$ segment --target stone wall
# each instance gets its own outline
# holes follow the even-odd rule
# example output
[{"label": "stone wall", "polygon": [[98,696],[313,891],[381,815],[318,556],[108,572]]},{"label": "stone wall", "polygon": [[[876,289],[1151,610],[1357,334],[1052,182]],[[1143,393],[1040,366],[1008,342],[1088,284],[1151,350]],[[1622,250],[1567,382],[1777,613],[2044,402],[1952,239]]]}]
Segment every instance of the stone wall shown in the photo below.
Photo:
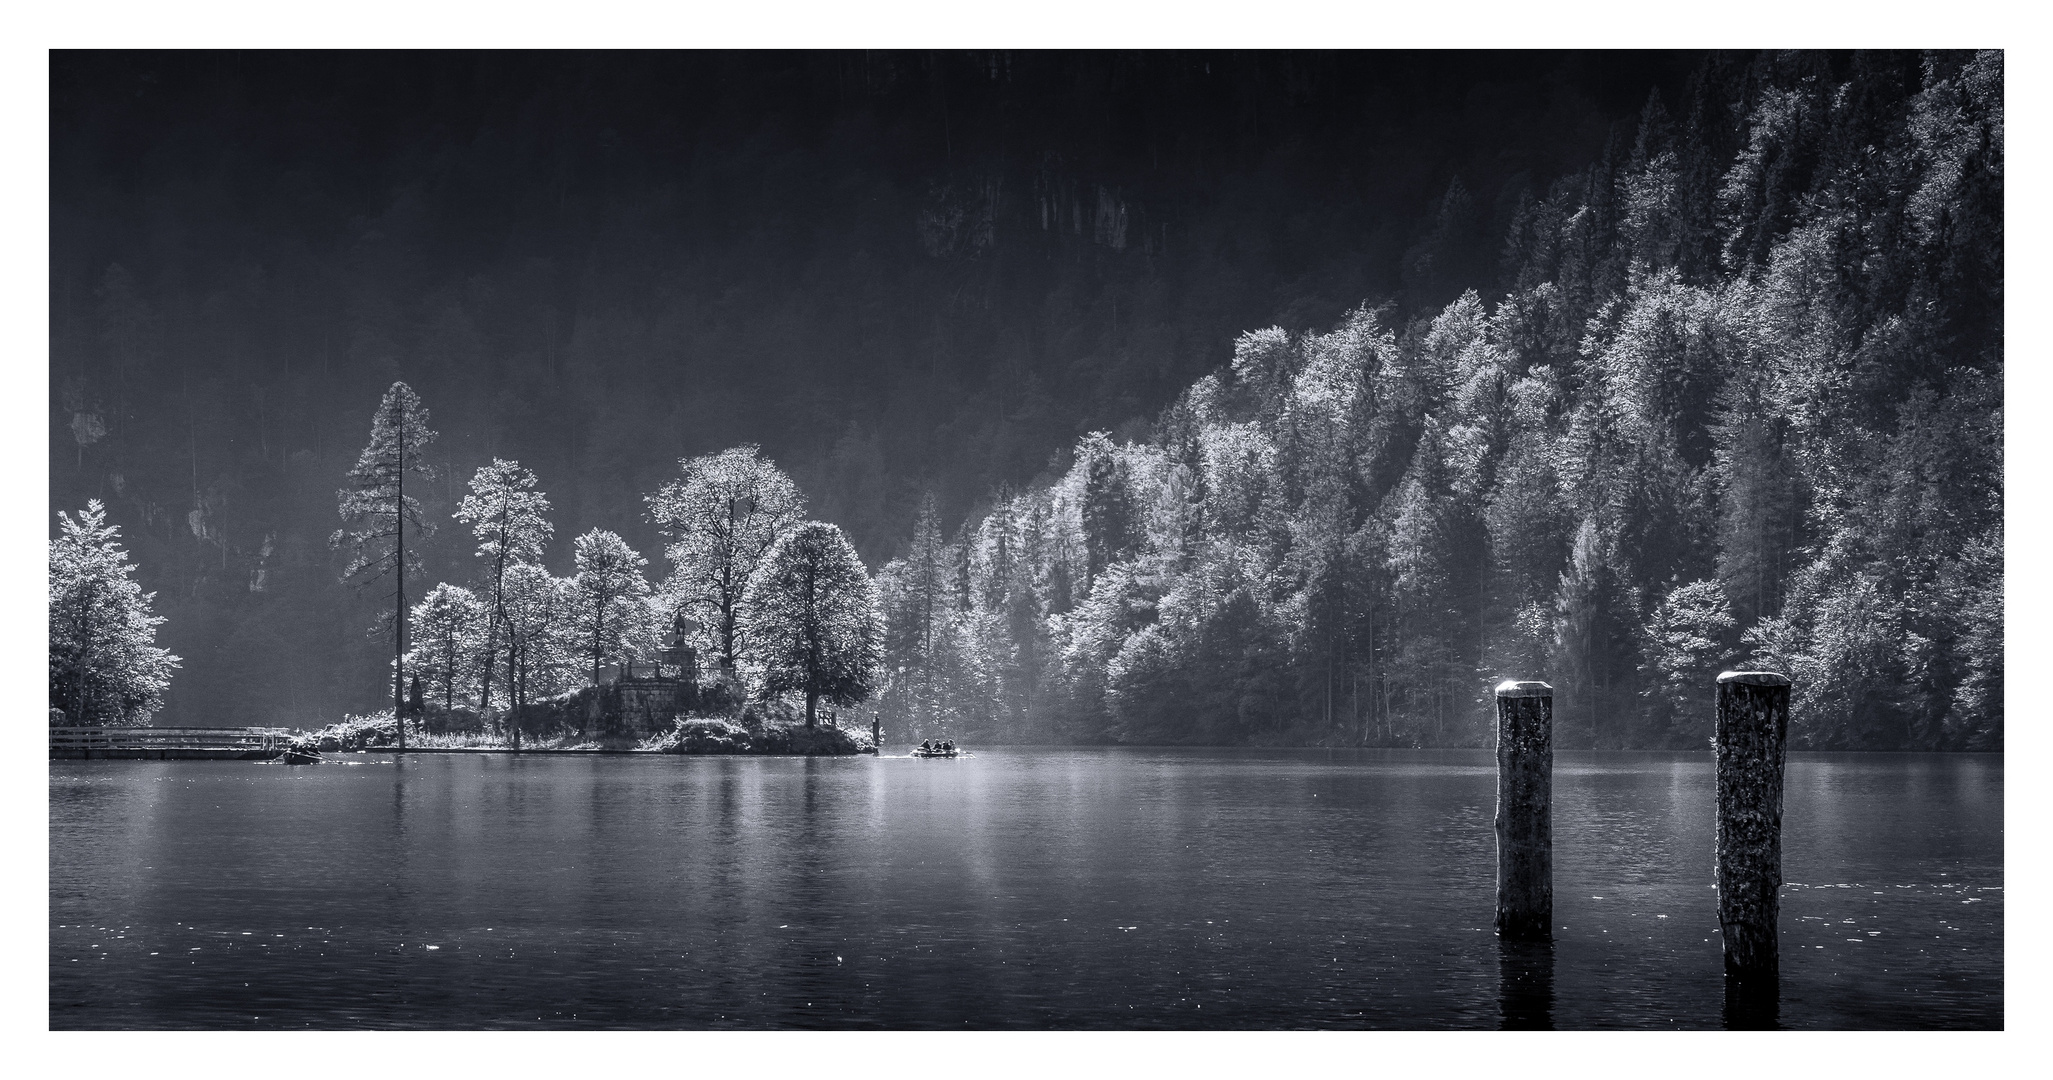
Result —
[{"label": "stone wall", "polygon": [[600,688],[589,700],[589,722],[598,735],[642,737],[668,730],[675,719],[695,706],[698,698],[696,684],[686,681],[637,679],[616,681]]}]

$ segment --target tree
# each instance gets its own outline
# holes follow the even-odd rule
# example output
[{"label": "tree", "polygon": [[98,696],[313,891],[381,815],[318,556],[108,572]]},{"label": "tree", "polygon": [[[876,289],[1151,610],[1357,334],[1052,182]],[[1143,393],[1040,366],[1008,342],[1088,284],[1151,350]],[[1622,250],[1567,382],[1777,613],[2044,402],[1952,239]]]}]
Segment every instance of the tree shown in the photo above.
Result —
[{"label": "tree", "polygon": [[1105,696],[1112,723],[1111,731],[1127,742],[1162,742],[1175,738],[1175,724],[1190,714],[1191,681],[1185,672],[1177,670],[1175,650],[1159,625],[1147,625],[1124,640],[1106,667]]},{"label": "tree", "polygon": [[1778,614],[1799,537],[1801,503],[1796,480],[1786,459],[1784,425],[1769,413],[1758,381],[1735,379],[1723,392],[1723,410],[1711,429],[1717,441],[1711,473],[1719,491],[1717,534],[1719,578],[1743,626]]},{"label": "tree", "polygon": [[944,662],[941,654],[950,646],[948,620],[951,614],[948,556],[938,525],[936,500],[931,492],[924,494],[918,509],[911,542],[906,556],[887,567],[890,584],[886,606],[888,667],[894,675],[892,697],[902,702],[906,719],[917,731],[936,718],[941,709],[939,675]]},{"label": "tree", "polygon": [[150,612],[155,593],[144,593],[133,579],[135,568],[118,542],[119,528],[106,524],[104,504],[92,499],[76,519],[60,511],[60,535],[49,544],[49,662],[51,707],[64,709],[71,724],[143,724],[162,704],[162,695],[180,658],[154,645],[156,627],[166,621]]},{"label": "tree", "polygon": [[1691,733],[1702,734],[1712,687],[1719,668],[1730,658],[1736,622],[1723,588],[1717,581],[1699,580],[1673,587],[1655,610],[1644,629],[1647,640],[1644,669],[1650,682],[1642,692],[1651,702],[1659,728],[1668,728],[1685,740]]},{"label": "tree", "polygon": [[1614,574],[1608,559],[1604,534],[1594,518],[1586,517],[1578,528],[1566,569],[1561,572],[1555,599],[1555,635],[1560,661],[1552,667],[1560,676],[1560,706],[1557,710],[1556,746],[1565,746],[1568,724],[1559,721],[1563,716],[1581,721],[1588,728],[1591,748],[1598,746],[1598,718],[1603,715],[1614,666],[1619,662],[1622,633],[1616,613],[1617,602]]},{"label": "tree", "polygon": [[536,698],[565,689],[569,672],[574,671],[579,651],[570,623],[573,582],[550,575],[543,566],[524,561],[508,568],[504,590],[510,703],[516,715]]},{"label": "tree", "polygon": [[667,587],[675,605],[705,613],[714,630],[724,672],[733,673],[739,653],[738,630],[741,600],[756,568],[783,531],[802,520],[806,499],[791,479],[750,444],[679,462],[683,475],[647,498],[650,516],[669,539],[665,554],[675,568]]},{"label": "tree", "polygon": [[1087,462],[1082,507],[1087,563],[1086,571],[1087,581],[1094,582],[1107,566],[1131,553],[1137,543],[1139,529],[1127,474],[1118,457],[1117,449],[1104,432],[1095,432],[1086,436],[1078,448],[1078,457]]},{"label": "tree", "polygon": [[456,707],[458,687],[470,679],[483,635],[481,624],[486,618],[486,607],[468,588],[439,582],[411,612],[415,644],[407,655],[407,668],[440,693],[445,712]]},{"label": "tree", "polygon": [[1955,648],[1962,674],[1953,694],[1947,721],[1956,743],[1973,750],[2001,746],[2003,718],[2004,610],[2002,526],[1998,524],[1966,546],[1961,556],[1942,575],[1940,585],[1941,600],[1955,625]]},{"label": "tree", "polygon": [[1453,491],[1439,426],[1429,417],[1403,478],[1383,509],[1389,520],[1387,568],[1391,578],[1399,669],[1408,675],[1414,710],[1430,710],[1435,739],[1445,735],[1448,707],[1461,680],[1473,678],[1473,664],[1461,664],[1464,643],[1475,639],[1464,632],[1462,610],[1468,597],[1475,596],[1474,577],[1477,568],[1475,529]]},{"label": "tree", "polygon": [[[477,472],[469,483],[473,493],[464,497],[453,516],[470,525],[479,543],[476,556],[487,561],[488,619],[481,670],[480,713],[489,712],[499,630],[507,624],[507,572],[515,566],[540,562],[547,541],[553,536],[553,525],[544,517],[550,506],[545,494],[533,490],[538,481],[534,474],[513,461],[496,458]],[[511,670],[509,666],[509,692],[511,696]]]},{"label": "tree", "polygon": [[387,391],[373,420],[371,438],[347,477],[351,486],[338,490],[339,513],[356,527],[337,530],[330,538],[331,548],[348,544],[353,555],[341,578],[364,588],[390,573],[394,579],[393,625],[394,641],[393,701],[400,749],[404,749],[405,682],[404,657],[407,650],[406,575],[409,567],[419,567],[418,555],[406,548],[405,534],[409,524],[419,536],[432,535],[433,525],[421,520],[418,501],[405,494],[404,478],[409,471],[431,480],[433,473],[422,453],[437,434],[427,427],[428,412],[406,382],[395,382]]},{"label": "tree", "polygon": [[654,636],[649,600],[651,589],[641,569],[648,562],[616,534],[602,529],[594,529],[574,540],[576,572],[571,588],[572,626],[583,655],[589,660],[591,683],[597,685],[601,664],[646,650]]},{"label": "tree", "polygon": [[837,525],[813,521],[798,525],[780,537],[751,576],[741,606],[740,637],[750,664],[760,667],[763,694],[801,693],[805,696],[807,727],[815,725],[816,703],[823,698],[833,705],[852,705],[865,700],[881,681],[883,624],[877,592],[861,562]]}]

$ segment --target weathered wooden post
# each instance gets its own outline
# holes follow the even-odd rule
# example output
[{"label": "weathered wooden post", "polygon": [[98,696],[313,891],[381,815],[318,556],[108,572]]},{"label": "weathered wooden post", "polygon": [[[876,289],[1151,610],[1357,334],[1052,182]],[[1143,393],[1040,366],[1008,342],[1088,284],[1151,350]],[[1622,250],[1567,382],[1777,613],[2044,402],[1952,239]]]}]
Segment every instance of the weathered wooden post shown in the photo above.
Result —
[{"label": "weathered wooden post", "polygon": [[1500,937],[1522,939],[1551,939],[1552,901],[1551,870],[1551,746],[1552,688],[1546,682],[1509,680],[1497,685],[1497,806],[1495,820],[1498,859],[1495,928]]},{"label": "weathered wooden post", "polygon": [[1716,775],[1718,806],[1716,841],[1716,883],[1727,981],[1774,982],[1779,974],[1778,936],[1779,888],[1782,883],[1780,841],[1785,753],[1791,682],[1780,673],[1726,671],[1717,678]]}]

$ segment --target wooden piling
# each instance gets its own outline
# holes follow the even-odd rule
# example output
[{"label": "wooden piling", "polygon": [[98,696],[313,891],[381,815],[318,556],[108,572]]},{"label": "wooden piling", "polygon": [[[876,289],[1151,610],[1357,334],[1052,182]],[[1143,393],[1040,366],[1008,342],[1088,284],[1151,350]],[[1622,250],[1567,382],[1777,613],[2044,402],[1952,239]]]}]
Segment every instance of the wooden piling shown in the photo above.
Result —
[{"label": "wooden piling", "polygon": [[1551,745],[1552,689],[1548,683],[1533,681],[1505,681],[1497,686],[1497,805],[1495,823],[1498,856],[1495,928],[1499,937],[1535,940],[1551,939],[1552,911],[1551,858]]},{"label": "wooden piling", "polygon": [[1779,672],[1727,672],[1717,678],[1716,774],[1718,803],[1716,842],[1716,877],[1725,969],[1729,979],[1775,981],[1779,972],[1778,930],[1784,764],[1791,681]]}]

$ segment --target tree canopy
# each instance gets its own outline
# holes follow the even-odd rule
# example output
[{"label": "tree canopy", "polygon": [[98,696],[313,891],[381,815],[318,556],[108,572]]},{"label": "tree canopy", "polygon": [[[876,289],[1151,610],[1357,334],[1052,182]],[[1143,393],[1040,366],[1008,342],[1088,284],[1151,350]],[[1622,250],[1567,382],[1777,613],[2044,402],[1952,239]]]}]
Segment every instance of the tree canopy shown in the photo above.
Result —
[{"label": "tree canopy", "polygon": [[[454,514],[457,520],[469,524],[478,543],[475,555],[485,563],[485,598],[488,616],[479,671],[480,710],[489,710],[502,632],[510,625],[508,574],[521,566],[539,563],[555,527],[548,519],[549,499],[536,488],[538,477],[515,462],[497,458],[477,470],[470,482],[471,493],[462,498]],[[512,694],[516,661],[510,649],[507,654],[509,698]]]},{"label": "tree canopy", "polygon": [[460,585],[438,583],[412,610],[413,646],[406,659],[406,668],[425,682],[430,696],[425,699],[448,711],[468,702],[482,654],[486,608],[472,591]]},{"label": "tree canopy", "polygon": [[817,701],[849,706],[866,699],[881,683],[883,623],[878,594],[857,554],[836,525],[809,520],[782,533],[752,574],[741,608],[742,652],[764,696],[792,693],[804,695],[808,727],[815,725]]},{"label": "tree canopy", "polygon": [[725,671],[734,671],[739,654],[739,621],[742,598],[755,570],[782,532],[803,519],[806,500],[794,482],[751,443],[679,462],[682,475],[646,498],[650,516],[669,540],[664,553],[675,569],[665,585],[671,604],[697,615],[713,629],[713,644]]},{"label": "tree canopy", "polygon": [[574,545],[576,573],[571,583],[572,627],[581,654],[589,661],[590,681],[598,683],[602,664],[653,654],[660,625],[650,602],[652,590],[642,570],[648,561],[616,534],[596,528],[576,538]]}]

